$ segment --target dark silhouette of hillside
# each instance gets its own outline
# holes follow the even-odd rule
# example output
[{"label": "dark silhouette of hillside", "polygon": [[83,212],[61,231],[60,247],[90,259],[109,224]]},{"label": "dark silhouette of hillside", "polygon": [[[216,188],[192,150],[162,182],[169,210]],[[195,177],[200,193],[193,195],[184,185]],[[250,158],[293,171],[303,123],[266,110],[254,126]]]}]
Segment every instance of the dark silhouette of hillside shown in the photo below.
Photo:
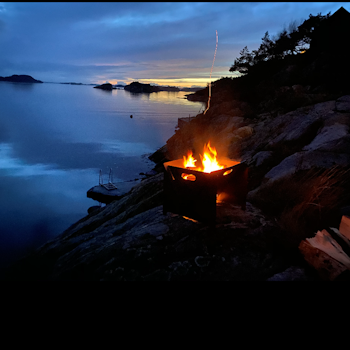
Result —
[{"label": "dark silhouette of hillside", "polygon": [[[242,73],[241,77],[231,78],[222,78],[212,84],[212,92],[211,105],[225,101],[239,100],[249,104],[251,108],[249,114],[254,115],[265,112],[276,113],[289,111],[299,107],[332,99],[350,93],[350,67],[348,63],[348,53],[350,30],[350,13],[342,7],[332,15],[312,15],[299,26],[290,26],[289,31],[285,29],[273,40],[266,31],[259,49],[250,52],[246,46],[229,70]],[[192,95],[189,99],[193,100],[208,101],[208,87]]]},{"label": "dark silhouette of hillside", "polygon": [[94,86],[94,88],[96,88],[109,91],[113,90],[113,88],[112,84],[108,83],[105,83],[105,84]]},{"label": "dark silhouette of hillside", "polygon": [[151,86],[150,84],[144,84],[137,82],[133,82],[130,84],[125,86],[124,89],[125,90],[134,93],[148,93],[160,91],[159,87],[155,86]]},{"label": "dark silhouette of hillside", "polygon": [[14,82],[25,83],[43,83],[42,81],[34,79],[34,78],[28,75],[11,75],[13,76],[4,77],[0,77],[0,81]]}]

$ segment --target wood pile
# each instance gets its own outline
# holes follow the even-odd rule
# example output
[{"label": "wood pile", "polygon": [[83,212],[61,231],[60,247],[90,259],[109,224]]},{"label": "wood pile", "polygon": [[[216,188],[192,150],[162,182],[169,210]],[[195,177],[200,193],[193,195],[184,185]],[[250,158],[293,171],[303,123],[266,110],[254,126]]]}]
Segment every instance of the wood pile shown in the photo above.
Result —
[{"label": "wood pile", "polygon": [[333,228],[323,229],[322,231],[318,231],[315,236],[311,238],[307,238],[300,242],[299,249],[308,263],[315,268],[322,279],[330,281],[337,280],[350,280],[350,217],[342,216],[342,217],[339,229]]}]

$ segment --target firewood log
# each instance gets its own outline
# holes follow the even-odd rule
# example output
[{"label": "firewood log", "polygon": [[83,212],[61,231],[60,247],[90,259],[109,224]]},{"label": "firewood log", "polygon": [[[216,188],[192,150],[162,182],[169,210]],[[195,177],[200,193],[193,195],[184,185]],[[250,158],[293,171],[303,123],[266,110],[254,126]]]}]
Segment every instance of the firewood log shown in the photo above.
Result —
[{"label": "firewood log", "polygon": [[350,217],[343,215],[342,218],[339,228],[339,230],[350,242]]},{"label": "firewood log", "polygon": [[300,251],[303,255],[308,264],[315,268],[318,273],[323,280],[333,281],[335,279],[343,273],[349,269],[345,265],[336,260],[326,253],[319,249],[314,247],[308,241],[304,240],[299,245]]},{"label": "firewood log", "polygon": [[347,270],[350,270],[350,258],[348,254],[346,254],[342,246],[348,251],[348,247],[350,243],[348,235],[350,239],[350,226],[348,225],[350,222],[349,218],[343,216],[339,230],[332,228],[330,229],[338,236],[337,240],[341,239],[342,241],[338,243],[327,230],[318,231],[314,237],[302,241],[299,246],[299,250],[303,255],[306,261],[317,270],[322,279],[333,280]]}]

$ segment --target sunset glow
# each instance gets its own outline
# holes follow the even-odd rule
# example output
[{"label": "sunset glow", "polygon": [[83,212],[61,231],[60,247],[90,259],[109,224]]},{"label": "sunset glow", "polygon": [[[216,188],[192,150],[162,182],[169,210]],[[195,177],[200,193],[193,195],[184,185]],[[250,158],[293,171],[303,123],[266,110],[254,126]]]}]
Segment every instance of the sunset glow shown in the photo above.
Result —
[{"label": "sunset glow", "polygon": [[[273,37],[285,25],[295,20],[307,19],[310,14],[334,12],[341,6],[348,9],[348,3],[317,2],[246,2],[196,2],[192,3],[152,2],[83,2],[29,2],[25,3],[9,2],[1,2],[0,7],[0,41],[2,50],[0,60],[0,76],[10,76],[14,74],[24,74],[45,82],[73,82],[85,84],[101,84],[107,81],[113,84],[129,84],[135,81],[142,83],[166,86],[189,87],[198,86],[203,87],[223,77],[236,77],[238,72],[229,72],[230,67],[246,44],[250,51],[258,49],[263,35],[267,30]],[[219,41],[214,66],[211,73],[217,30]]]}]

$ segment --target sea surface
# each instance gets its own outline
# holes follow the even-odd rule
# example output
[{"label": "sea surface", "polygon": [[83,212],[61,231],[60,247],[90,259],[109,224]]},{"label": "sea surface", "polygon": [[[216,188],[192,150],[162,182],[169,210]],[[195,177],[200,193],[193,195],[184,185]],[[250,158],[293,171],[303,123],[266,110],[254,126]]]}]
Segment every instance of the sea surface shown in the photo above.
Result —
[{"label": "sea surface", "polygon": [[205,109],[201,102],[191,102],[184,98],[187,92],[162,92],[147,94],[133,94],[124,90],[106,91],[94,88],[90,85],[74,85],[47,83],[39,84],[28,84],[0,82],[0,268],[26,254],[61,233],[75,222],[87,215],[88,208],[99,203],[87,197],[86,193],[91,187],[98,185],[100,168],[106,183],[111,168],[114,182],[132,182],[142,178],[139,173],[149,171],[155,166],[147,157],[166,143],[167,139],[173,135],[179,117],[194,116]]}]

